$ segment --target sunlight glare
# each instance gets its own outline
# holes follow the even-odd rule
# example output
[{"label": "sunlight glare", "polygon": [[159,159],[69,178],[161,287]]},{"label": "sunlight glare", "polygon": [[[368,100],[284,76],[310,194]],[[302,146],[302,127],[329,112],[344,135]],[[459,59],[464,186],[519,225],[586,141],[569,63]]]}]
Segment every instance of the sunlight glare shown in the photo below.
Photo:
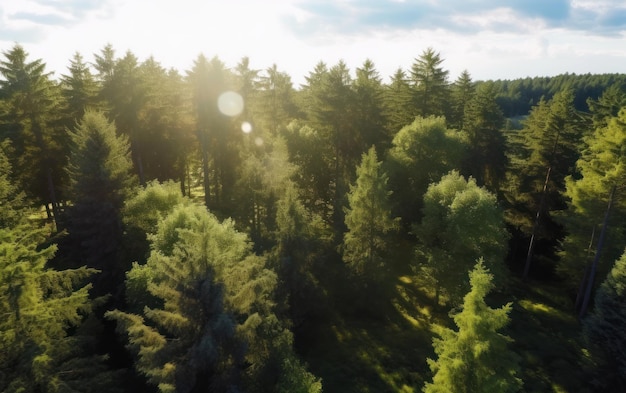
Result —
[{"label": "sunlight glare", "polygon": [[252,125],[248,122],[243,122],[241,126],[241,130],[246,134],[249,134],[252,130]]},{"label": "sunlight glare", "polygon": [[261,147],[263,144],[264,143],[262,138],[258,137],[255,140],[255,144],[259,147]]},{"label": "sunlight glare", "polygon": [[228,116],[233,117],[238,115],[242,113],[244,107],[244,103],[243,99],[241,95],[232,91],[228,91],[221,94],[218,99],[218,107],[221,113]]}]

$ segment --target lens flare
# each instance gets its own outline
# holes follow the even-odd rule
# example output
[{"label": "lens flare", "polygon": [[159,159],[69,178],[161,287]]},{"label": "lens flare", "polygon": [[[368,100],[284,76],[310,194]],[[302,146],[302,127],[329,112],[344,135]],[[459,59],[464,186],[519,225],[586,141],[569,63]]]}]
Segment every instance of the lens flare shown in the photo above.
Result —
[{"label": "lens flare", "polygon": [[264,142],[262,138],[258,137],[255,140],[255,144],[260,147],[264,144]]},{"label": "lens flare", "polygon": [[248,122],[243,122],[241,126],[241,130],[246,134],[249,134],[252,130],[252,125]]},{"label": "lens flare", "polygon": [[218,98],[218,110],[225,115],[232,117],[236,116],[242,113],[244,106],[244,101],[241,95],[232,91],[228,91],[221,94]]}]

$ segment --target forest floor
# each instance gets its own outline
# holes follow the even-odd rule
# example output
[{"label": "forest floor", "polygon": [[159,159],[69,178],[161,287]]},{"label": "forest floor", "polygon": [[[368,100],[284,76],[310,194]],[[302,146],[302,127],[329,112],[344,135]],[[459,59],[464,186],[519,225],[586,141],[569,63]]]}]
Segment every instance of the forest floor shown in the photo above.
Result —
[{"label": "forest floor", "polygon": [[[308,363],[312,372],[322,378],[325,393],[343,392],[420,392],[425,382],[431,381],[432,375],[425,359],[434,357],[432,341],[438,326],[455,327],[450,317],[450,307],[435,306],[434,294],[428,290],[428,284],[417,275],[405,270],[389,277],[392,287],[387,301],[376,303],[377,312],[363,312],[344,304],[325,317],[308,321],[296,330],[296,347]],[[559,285],[540,282],[526,282],[513,278],[510,289],[501,294],[494,293],[487,301],[494,308],[512,301],[511,324],[502,332],[514,339],[509,348],[520,356],[520,368],[518,375],[524,382],[523,392],[583,392],[592,390],[585,388],[588,376],[583,367],[585,357],[581,335],[581,327],[573,312],[572,302]],[[340,290],[330,291],[331,302],[336,303],[351,297]],[[336,289],[336,283],[330,283]]]}]

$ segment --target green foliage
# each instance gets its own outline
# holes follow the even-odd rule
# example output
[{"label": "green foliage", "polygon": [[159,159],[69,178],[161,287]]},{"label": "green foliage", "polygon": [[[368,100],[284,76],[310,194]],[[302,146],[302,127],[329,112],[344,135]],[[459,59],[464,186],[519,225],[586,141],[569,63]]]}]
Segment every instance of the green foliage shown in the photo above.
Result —
[{"label": "green foliage", "polygon": [[474,96],[476,89],[475,83],[472,80],[468,71],[464,70],[450,87],[451,108],[450,115],[450,124],[454,127],[461,130],[465,128],[465,124],[464,120],[466,107],[471,101]]},{"label": "green foliage", "polygon": [[441,57],[439,52],[435,52],[434,48],[428,48],[413,62],[411,69],[411,79],[413,91],[413,101],[415,105],[415,114],[423,117],[432,116],[445,116],[448,110],[449,88],[448,76],[449,71],[443,69],[441,65],[444,61]]},{"label": "green foliage", "polygon": [[393,138],[392,147],[388,153],[387,165],[390,177],[390,186],[393,191],[392,199],[396,214],[400,215],[407,226],[419,219],[423,196],[430,184],[437,181],[445,174],[451,170],[459,168],[466,147],[466,143],[461,134],[457,132],[446,128],[445,118],[439,117],[417,118],[412,123],[402,128]]},{"label": "green foliage", "polygon": [[295,175],[295,181],[303,192],[303,203],[310,210],[318,214],[328,223],[332,223],[334,187],[333,173],[332,146],[325,142],[324,136],[319,130],[306,125],[299,121],[294,121],[288,125],[285,131],[285,137],[289,152],[289,160],[296,165],[297,171]]},{"label": "green foliage", "polygon": [[345,222],[348,229],[344,236],[343,247],[343,258],[354,274],[370,279],[380,276],[380,272],[385,272],[388,255],[390,235],[397,229],[397,220],[391,218],[391,210],[389,201],[388,176],[382,169],[382,163],[377,160],[376,150],[373,146],[368,152],[363,154],[361,165],[357,167],[357,178],[348,195],[348,207],[345,211]]},{"label": "green foliage", "polygon": [[495,100],[495,90],[493,84],[486,83],[478,86],[475,93],[465,106],[463,120],[463,131],[466,136],[469,148],[463,163],[463,173],[474,177],[479,185],[487,187],[490,191],[495,193],[499,190],[501,182],[504,178],[507,159],[505,138],[502,130],[505,120],[501,110]]},{"label": "green foliage", "polygon": [[172,181],[168,181],[161,183],[157,181],[152,181],[147,184],[145,188],[141,188],[134,196],[126,201],[123,210],[123,220],[125,225],[136,227],[146,233],[151,233],[155,232],[159,221],[170,213],[177,205],[190,202],[181,195],[180,185]]},{"label": "green foliage", "polygon": [[480,259],[469,275],[471,290],[464,298],[462,311],[452,317],[459,331],[443,328],[439,331],[440,338],[434,338],[433,345],[438,360],[427,359],[433,374],[433,382],[425,384],[423,391],[427,393],[443,392],[447,393],[508,392],[517,392],[522,388],[522,382],[517,376],[519,357],[507,348],[512,339],[497,331],[509,324],[510,303],[498,309],[492,309],[485,302],[485,297],[493,287],[491,275]]},{"label": "green foliage", "polygon": [[264,139],[262,146],[250,147],[242,152],[242,163],[240,167],[238,179],[235,185],[235,217],[240,227],[250,233],[252,239],[259,248],[265,246],[272,237],[275,227],[275,221],[276,201],[284,192],[286,186],[295,172],[296,167],[289,162],[289,154],[285,140],[281,137],[269,138]]},{"label": "green foliage", "polygon": [[385,86],[385,93],[384,97],[385,109],[385,113],[387,120],[387,129],[390,135],[394,135],[405,126],[411,124],[415,118],[412,97],[412,90],[406,73],[400,68],[395,72],[391,78],[391,83]]},{"label": "green foliage", "polygon": [[258,89],[252,97],[252,111],[254,115],[255,123],[255,127],[275,135],[279,130],[285,127],[292,119],[296,117],[298,111],[295,102],[295,93],[290,76],[284,72],[279,71],[278,66],[274,64],[263,72],[259,78]]},{"label": "green foliage", "polygon": [[24,219],[24,196],[13,183],[12,174],[12,167],[7,153],[10,149],[10,142],[7,140],[0,142],[0,228],[12,228]]},{"label": "green foliage", "polygon": [[96,109],[98,105],[97,100],[98,87],[94,77],[91,73],[89,66],[84,61],[80,53],[76,52],[71,60],[68,67],[69,75],[63,75],[60,82],[61,92],[65,102],[65,123],[67,127],[71,127],[82,118],[86,110],[92,109]]},{"label": "green foliage", "polygon": [[121,284],[124,267],[120,265],[119,253],[122,235],[121,211],[125,200],[136,183],[136,178],[131,175],[132,165],[129,155],[129,146],[126,137],[116,135],[115,127],[109,123],[103,114],[96,112],[87,112],[72,134],[72,152],[67,170],[70,180],[69,194],[74,204],[68,210],[70,236],[76,242],[73,246],[81,251],[79,258],[90,266],[102,270],[101,282],[97,285],[96,292],[102,294],[115,290],[117,285]]},{"label": "green foliage", "polygon": [[471,262],[483,257],[486,265],[495,277],[495,285],[499,286],[505,284],[507,271],[504,261],[506,255],[508,235],[504,225],[503,214],[497,203],[495,196],[483,188],[478,187],[474,179],[465,180],[457,171],[451,171],[438,182],[430,185],[424,197],[423,219],[421,223],[415,226],[414,231],[421,242],[417,254],[424,270],[435,281],[438,302],[440,288],[448,293],[455,304],[468,289],[464,273],[472,268]]},{"label": "green foliage", "polygon": [[91,312],[92,304],[89,298],[90,285],[85,285],[85,280],[96,272],[92,269],[82,268],[58,271],[45,267],[56,251],[56,246],[41,247],[46,231],[25,223],[10,229],[0,228],[0,321],[0,390],[8,392],[60,392],[113,391],[109,373],[104,366],[102,358],[84,351],[90,339],[79,331],[71,336],[68,331],[74,331],[81,326],[86,315]]},{"label": "green foliage", "polygon": [[220,222],[202,206],[180,204],[159,222],[158,229],[152,237],[152,252],[145,266],[135,264],[128,274],[127,285],[134,295],[136,301],[143,301],[145,306],[139,315],[116,310],[108,313],[108,317],[118,320],[120,331],[128,335],[129,346],[137,358],[136,368],[162,391],[191,391],[195,389],[223,390],[237,385],[241,373],[245,385],[256,391],[263,391],[261,381],[270,377],[281,361],[280,354],[290,351],[291,336],[274,314],[273,290],[276,284],[276,275],[265,267],[265,260],[252,254],[246,235],[235,231],[233,221]]},{"label": "green foliage", "polygon": [[385,109],[383,99],[384,92],[381,78],[372,61],[367,59],[362,66],[356,69],[356,78],[353,82],[356,129],[359,130],[359,138],[362,146],[376,146],[379,153],[383,151],[382,149],[388,146],[392,134],[387,132],[385,128],[387,121],[385,114]]},{"label": "green foliage", "polygon": [[[579,155],[581,140],[587,126],[573,106],[574,96],[572,90],[565,90],[555,95],[551,101],[541,100],[531,111],[522,129],[512,135],[510,142],[511,150],[508,183],[505,187],[505,196],[511,208],[507,210],[507,221],[518,228],[527,235],[531,234],[537,212],[541,207],[544,218],[535,235],[541,238],[556,239],[559,233],[550,215],[551,211],[563,209],[565,206],[562,194],[565,190],[565,177],[574,173],[574,166]],[[550,176],[544,200],[544,207],[540,206],[547,169],[550,168]]]},{"label": "green foliage", "polygon": [[[559,271],[577,283],[588,259],[588,251],[589,239],[594,232],[598,234],[607,207],[610,191],[613,186],[617,186],[617,194],[611,211],[606,241],[600,264],[601,270],[606,274],[609,262],[618,258],[626,244],[624,240],[624,228],[622,224],[626,218],[626,200],[620,195],[625,185],[626,170],[623,158],[626,153],[626,111],[621,111],[618,116],[611,119],[606,127],[598,129],[583,140],[586,146],[576,164],[580,177],[568,176],[565,180],[565,195],[569,200],[567,213],[561,216],[568,232],[563,242],[563,251]],[[592,248],[597,243],[597,235],[592,240]]]},{"label": "green foliage", "polygon": [[593,311],[584,321],[584,334],[595,353],[602,359],[603,367],[601,367],[602,373],[597,375],[597,380],[607,390],[615,389],[626,384],[626,333],[624,329],[626,322],[626,251],[616,262],[597,292],[595,298],[595,307]]},{"label": "green foliage", "polygon": [[59,191],[65,181],[62,168],[65,164],[68,146],[63,127],[59,127],[57,123],[60,97],[58,87],[50,80],[50,74],[45,72],[46,64],[40,59],[28,62],[28,54],[22,46],[16,44],[10,50],[3,53],[5,59],[0,62],[0,73],[4,78],[0,83],[0,97],[2,101],[0,108],[0,140],[11,139],[14,152],[10,157],[19,188],[42,204],[51,203],[55,211],[59,201]]}]

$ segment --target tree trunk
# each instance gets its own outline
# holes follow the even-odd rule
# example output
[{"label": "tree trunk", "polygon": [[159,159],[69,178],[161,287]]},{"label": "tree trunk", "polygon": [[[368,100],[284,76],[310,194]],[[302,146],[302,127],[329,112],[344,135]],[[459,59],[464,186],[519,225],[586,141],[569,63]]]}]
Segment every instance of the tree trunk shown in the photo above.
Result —
[{"label": "tree trunk", "polygon": [[545,202],[547,187],[549,182],[551,171],[551,167],[549,167],[546,176],[542,191],[539,207],[537,211],[534,223],[526,260],[523,274],[522,279],[526,280],[528,276],[533,256],[534,249],[535,243],[535,238],[539,227],[540,221],[541,213],[545,207]]},{"label": "tree trunk", "polygon": [[614,184],[610,192],[608,204],[605,214],[600,235],[599,238],[595,256],[591,269],[582,305],[579,314],[579,318],[582,318],[586,314],[595,280],[595,276],[606,234],[607,227],[614,196],[617,187]]}]

